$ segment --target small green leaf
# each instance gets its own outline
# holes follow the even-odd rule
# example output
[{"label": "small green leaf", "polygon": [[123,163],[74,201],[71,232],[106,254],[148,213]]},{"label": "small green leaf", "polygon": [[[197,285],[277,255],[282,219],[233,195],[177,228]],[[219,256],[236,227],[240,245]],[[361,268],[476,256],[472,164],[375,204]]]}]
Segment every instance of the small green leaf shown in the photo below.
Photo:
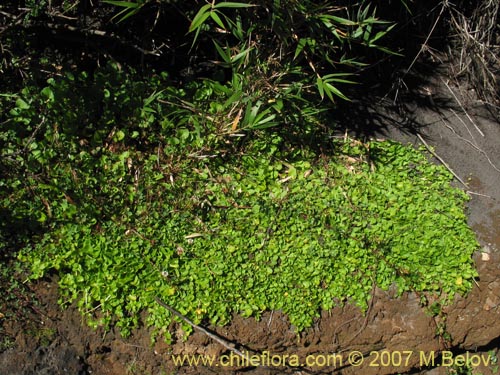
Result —
[{"label": "small green leaf", "polygon": [[49,102],[53,102],[55,97],[54,98],[54,94],[51,88],[47,86],[48,87],[43,88],[41,92],[41,95]]},{"label": "small green leaf", "polygon": [[30,107],[30,106],[27,102],[20,98],[18,98],[15,103],[17,108],[22,109],[29,109]]},{"label": "small green leaf", "polygon": [[125,133],[121,130],[120,130],[116,132],[115,136],[115,140],[118,141],[122,141],[125,137]]}]

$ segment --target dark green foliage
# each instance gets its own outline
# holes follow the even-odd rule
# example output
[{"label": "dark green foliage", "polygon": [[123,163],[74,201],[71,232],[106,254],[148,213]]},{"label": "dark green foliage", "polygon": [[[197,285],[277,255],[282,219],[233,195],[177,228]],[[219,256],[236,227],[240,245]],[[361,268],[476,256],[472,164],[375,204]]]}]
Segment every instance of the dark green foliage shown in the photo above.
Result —
[{"label": "dark green foliage", "polygon": [[[195,34],[193,45],[196,49],[198,39],[215,46],[215,53],[221,65],[232,69],[233,74],[238,73],[252,77],[252,89],[262,91],[263,98],[272,99],[283,96],[300,98],[316,95],[310,88],[315,87],[321,100],[326,97],[334,103],[338,98],[349,100],[337,86],[354,83],[351,76],[371,63],[360,56],[368,56],[367,49],[377,49],[387,53],[392,53],[389,49],[382,47],[378,42],[395,26],[378,18],[374,7],[368,2],[345,5],[340,4],[334,5],[323,2],[309,1],[264,1],[257,4],[237,2],[222,2],[204,5],[192,19],[189,31]],[[359,56],[357,51],[363,51]]]}]

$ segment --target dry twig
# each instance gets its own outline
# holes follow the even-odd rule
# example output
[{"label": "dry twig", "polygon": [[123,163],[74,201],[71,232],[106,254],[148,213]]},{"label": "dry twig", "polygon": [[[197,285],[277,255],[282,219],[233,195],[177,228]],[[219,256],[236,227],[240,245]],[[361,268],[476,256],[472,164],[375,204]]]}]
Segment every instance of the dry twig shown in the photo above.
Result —
[{"label": "dry twig", "polygon": [[464,187],[468,188],[468,185],[457,175],[441,157],[435,153],[432,149],[423,138],[420,134],[416,134],[419,139],[424,145],[429,152],[445,166],[448,170],[458,181],[464,185]]},{"label": "dry twig", "polygon": [[484,137],[484,134],[479,128],[468,113],[465,108],[456,95],[447,83],[441,78],[441,80],[450,92],[454,98],[455,100],[469,120],[474,126],[480,135]]},{"label": "dry twig", "polygon": [[196,324],[173,308],[162,301],[157,297],[155,297],[156,302],[163,307],[195,329],[201,332],[220,344],[227,349],[244,358],[246,357],[244,353],[237,349],[234,344],[219,336],[210,332],[204,328]]}]

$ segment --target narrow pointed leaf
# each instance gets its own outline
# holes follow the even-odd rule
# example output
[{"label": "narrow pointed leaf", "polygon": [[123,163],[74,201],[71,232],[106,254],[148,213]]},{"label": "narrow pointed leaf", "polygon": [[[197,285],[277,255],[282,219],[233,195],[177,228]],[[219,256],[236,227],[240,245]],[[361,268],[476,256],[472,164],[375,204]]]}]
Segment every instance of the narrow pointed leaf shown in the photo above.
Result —
[{"label": "narrow pointed leaf", "polygon": [[200,9],[196,15],[193,19],[189,28],[188,32],[191,32],[199,28],[206,20],[210,15],[210,14],[211,13],[206,11],[211,8],[212,4],[207,4],[200,8]]},{"label": "narrow pointed leaf", "polygon": [[330,92],[343,99],[347,101],[352,101],[346,96],[339,90],[334,86],[328,83],[325,83],[325,85],[328,89]]},{"label": "narrow pointed leaf", "polygon": [[323,80],[322,81],[321,77],[317,77],[317,81],[316,83],[321,99],[325,98],[324,97],[324,93]]},{"label": "narrow pointed leaf", "polygon": [[225,8],[246,8],[256,6],[253,4],[242,3],[232,2],[223,2],[219,3],[214,6],[214,9]]},{"label": "narrow pointed leaf", "polygon": [[232,63],[231,62],[231,58],[227,52],[214,40],[215,41],[213,41],[217,51],[223,60],[228,64]]},{"label": "narrow pointed leaf", "polygon": [[226,30],[226,27],[217,13],[218,12],[213,11],[211,13],[210,11],[210,16],[214,21],[220,27],[224,30]]}]

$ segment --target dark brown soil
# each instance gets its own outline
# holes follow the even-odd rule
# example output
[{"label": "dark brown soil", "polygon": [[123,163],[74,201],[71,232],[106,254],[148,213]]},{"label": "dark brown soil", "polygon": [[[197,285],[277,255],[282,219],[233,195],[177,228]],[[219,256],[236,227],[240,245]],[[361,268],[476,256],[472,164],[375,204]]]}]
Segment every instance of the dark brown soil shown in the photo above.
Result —
[{"label": "dark brown soil", "polygon": [[[467,298],[458,298],[452,306],[446,308],[443,316],[433,316],[421,306],[419,296],[410,293],[396,299],[393,292],[375,290],[369,310],[364,316],[353,306],[339,307],[324,313],[312,328],[297,336],[285,316],[279,312],[265,313],[260,321],[236,316],[227,327],[207,327],[220,336],[237,344],[239,350],[280,355],[297,355],[301,362],[309,355],[324,356],[336,353],[342,356],[334,366],[278,366],[268,365],[253,367],[248,364],[237,367],[209,366],[174,366],[172,355],[204,355],[220,357],[231,352],[199,331],[192,334],[187,341],[182,341],[182,332],[178,332],[169,345],[159,339],[153,346],[150,341],[150,331],[146,328],[137,329],[127,340],[114,331],[106,332],[102,329],[92,330],[85,325],[79,312],[73,307],[63,310],[59,309],[56,279],[44,280],[30,285],[41,304],[30,306],[29,320],[3,319],[3,342],[12,341],[9,348],[0,353],[0,374],[22,375],[41,374],[103,374],[115,375],[138,374],[238,374],[249,373],[254,375],[289,373],[395,374],[409,371],[436,375],[449,373],[451,367],[425,366],[418,354],[451,350],[456,355],[467,352],[480,354],[497,353],[500,336],[500,210],[500,125],[491,115],[484,104],[470,101],[467,106],[467,116],[442,83],[436,80],[433,103],[446,100],[447,108],[415,108],[414,117],[422,127],[420,133],[429,145],[435,146],[435,152],[467,183],[471,198],[468,210],[471,223],[483,248],[474,255],[480,276],[476,286]],[[407,350],[412,354],[406,363],[383,365],[378,358],[383,351],[400,353]],[[390,128],[376,137],[388,137],[405,142],[419,143],[419,137]],[[357,368],[349,364],[348,355],[355,350],[366,356],[363,365]],[[477,367],[475,373],[490,374],[499,369],[490,365]]]}]

